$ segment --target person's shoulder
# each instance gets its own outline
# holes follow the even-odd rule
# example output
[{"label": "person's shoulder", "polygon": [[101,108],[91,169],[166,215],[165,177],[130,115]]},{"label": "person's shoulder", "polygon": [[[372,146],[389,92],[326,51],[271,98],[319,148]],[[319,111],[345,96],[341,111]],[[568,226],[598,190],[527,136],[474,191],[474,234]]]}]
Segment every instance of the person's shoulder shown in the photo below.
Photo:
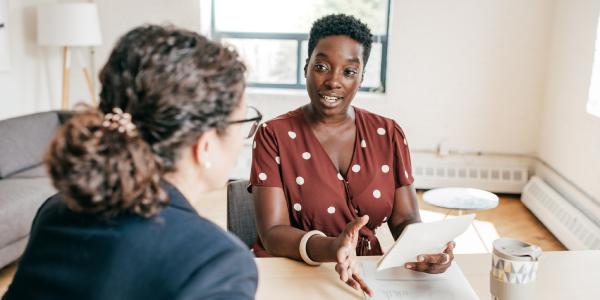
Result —
[{"label": "person's shoulder", "polygon": [[63,214],[72,214],[73,212],[68,208],[63,199],[63,197],[60,193],[56,193],[56,194],[50,197],[39,207],[32,224],[34,226],[59,219],[63,218]]},{"label": "person's shoulder", "polygon": [[[212,230],[205,230],[203,237],[198,237],[194,244],[203,246],[192,251],[184,251],[183,255],[187,263],[185,267],[177,266],[178,271],[188,275],[179,289],[177,299],[217,298],[222,299],[254,299],[258,280],[258,272],[252,252],[237,239],[206,220],[205,225]],[[190,247],[186,243],[185,247]]]},{"label": "person's shoulder", "polygon": [[401,126],[394,119],[377,114],[369,111],[365,109],[355,107],[355,112],[360,115],[363,125],[365,129],[377,133],[377,135],[386,135],[391,139],[389,139],[392,143],[396,140],[406,140],[406,136]]},{"label": "person's shoulder", "polygon": [[240,253],[249,258],[253,258],[249,248],[241,240],[209,220],[203,217],[198,215],[194,222],[189,226],[189,230],[186,231],[188,236],[185,242],[189,247],[189,243],[195,244],[203,251],[214,253],[211,255],[219,255],[219,253]]},{"label": "person's shoulder", "polygon": [[196,222],[197,224],[197,228],[196,232],[190,232],[193,234],[202,235],[202,239],[209,242],[216,247],[221,247],[225,251],[233,250],[238,251],[244,251],[248,250],[245,246],[240,240],[211,221],[199,215]]},{"label": "person's shoulder", "polygon": [[194,212],[187,211],[168,206],[158,217],[166,217],[165,221],[170,222],[175,228],[171,228],[169,232],[177,232],[182,238],[176,239],[184,244],[186,248],[190,249],[195,248],[193,251],[210,252],[247,251],[247,247],[238,239],[211,221],[201,216]]},{"label": "person's shoulder", "polygon": [[[196,210],[179,190],[170,183],[163,181],[162,186],[169,198],[169,203],[157,215],[153,217],[151,223],[155,226],[161,227],[163,233],[169,235],[175,232],[184,237],[184,243],[203,245],[208,242],[212,245],[221,243],[225,247],[235,247],[236,241],[229,237],[227,232],[214,223],[198,214]],[[177,241],[182,240],[177,237]]]},{"label": "person's shoulder", "polygon": [[38,211],[38,215],[48,213],[50,213],[54,211],[62,209],[63,206],[66,206],[63,201],[60,193],[57,193],[47,199],[39,208]]},{"label": "person's shoulder", "polygon": [[303,118],[302,107],[278,116],[274,118],[264,122],[260,124],[255,139],[257,141],[260,143],[267,141],[276,145],[280,145],[277,141],[284,137],[288,135],[290,131],[294,131],[303,126],[301,120]]},{"label": "person's shoulder", "polygon": [[265,129],[274,130],[276,131],[280,129],[287,129],[291,126],[293,126],[293,123],[297,122],[298,118],[302,116],[301,108],[296,109],[280,115],[272,119],[263,122],[260,126]]},{"label": "person's shoulder", "polygon": [[182,274],[187,274],[187,278],[179,293],[178,298],[187,299],[196,299],[196,297],[207,298],[211,295],[227,299],[253,299],[257,284],[258,273],[252,252],[237,238],[203,217],[198,216],[197,220],[189,226],[194,228],[187,231],[184,237],[178,239],[179,244],[171,246],[176,250],[179,257],[187,262],[185,267],[181,266],[173,266]]}]

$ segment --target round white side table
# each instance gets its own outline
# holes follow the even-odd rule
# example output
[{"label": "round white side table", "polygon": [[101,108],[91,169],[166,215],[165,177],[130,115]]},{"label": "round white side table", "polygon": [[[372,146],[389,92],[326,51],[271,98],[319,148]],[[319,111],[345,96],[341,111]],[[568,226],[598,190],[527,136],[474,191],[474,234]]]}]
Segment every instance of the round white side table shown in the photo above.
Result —
[{"label": "round white side table", "polygon": [[426,191],[423,195],[423,200],[427,203],[439,207],[459,210],[459,214],[462,214],[462,210],[484,210],[494,208],[499,204],[499,198],[494,194],[480,189],[468,188],[453,187],[449,188],[439,188]]},{"label": "round white side table", "polygon": [[[450,188],[439,188],[426,191],[423,195],[423,200],[427,203],[438,207],[458,210],[458,215],[462,215],[463,211],[468,210],[478,210],[478,211],[490,209],[497,207],[499,200],[498,196],[490,192],[479,189],[472,188],[452,187]],[[472,226],[489,254],[490,251],[473,222]]]}]

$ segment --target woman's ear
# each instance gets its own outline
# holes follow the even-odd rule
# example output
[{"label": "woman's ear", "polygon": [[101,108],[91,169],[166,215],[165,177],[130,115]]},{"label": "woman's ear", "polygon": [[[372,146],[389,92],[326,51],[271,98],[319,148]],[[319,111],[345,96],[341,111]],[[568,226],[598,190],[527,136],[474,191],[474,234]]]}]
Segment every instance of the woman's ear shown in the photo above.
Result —
[{"label": "woman's ear", "polygon": [[193,149],[193,157],[194,163],[199,164],[203,169],[208,169],[212,166],[211,159],[215,157],[213,152],[217,136],[216,129],[213,128],[203,133],[192,147]]}]

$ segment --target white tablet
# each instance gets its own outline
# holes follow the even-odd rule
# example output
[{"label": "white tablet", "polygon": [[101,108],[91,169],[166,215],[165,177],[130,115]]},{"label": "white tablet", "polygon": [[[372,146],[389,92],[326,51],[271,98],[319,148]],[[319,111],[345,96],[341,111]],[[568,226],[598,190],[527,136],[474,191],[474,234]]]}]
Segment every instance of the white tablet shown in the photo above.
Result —
[{"label": "white tablet", "polygon": [[418,255],[440,253],[446,246],[448,242],[452,241],[458,236],[466,231],[474,219],[476,214],[469,214],[450,218],[440,221],[425,223],[416,223],[408,225],[403,231],[398,239],[386,254],[380,258],[377,264],[377,271],[390,268],[403,266],[408,262],[415,262]]}]

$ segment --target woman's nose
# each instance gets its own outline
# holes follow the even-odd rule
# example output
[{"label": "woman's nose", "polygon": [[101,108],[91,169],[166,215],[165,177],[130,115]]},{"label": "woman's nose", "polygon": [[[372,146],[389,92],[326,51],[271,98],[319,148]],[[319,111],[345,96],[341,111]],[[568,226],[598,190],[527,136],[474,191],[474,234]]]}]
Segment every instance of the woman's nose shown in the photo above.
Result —
[{"label": "woman's nose", "polygon": [[339,72],[330,72],[330,74],[326,79],[324,83],[328,89],[337,89],[341,88],[341,78]]}]

